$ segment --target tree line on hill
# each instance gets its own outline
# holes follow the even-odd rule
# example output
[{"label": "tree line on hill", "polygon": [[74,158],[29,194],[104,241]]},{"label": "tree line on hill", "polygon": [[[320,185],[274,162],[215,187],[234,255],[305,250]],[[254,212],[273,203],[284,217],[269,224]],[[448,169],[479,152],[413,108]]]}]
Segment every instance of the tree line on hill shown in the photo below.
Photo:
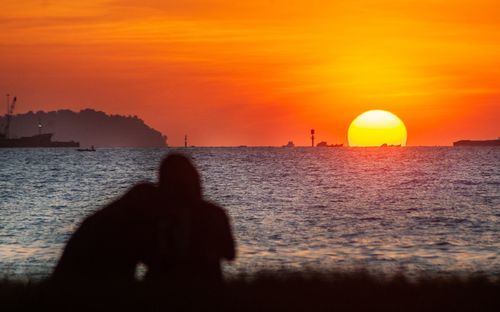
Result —
[{"label": "tree line on hill", "polygon": [[[101,111],[97,111],[92,109],[85,109],[78,112],[64,109],[60,110],[47,112],[42,111],[34,112],[29,112],[12,116],[10,128],[10,138],[16,138],[35,135],[39,133],[53,133],[53,141],[76,141],[80,142],[80,146],[85,147],[93,145],[97,147],[166,147],[166,136],[144,123],[144,121],[136,116],[109,115]],[[2,128],[6,121],[5,115],[0,118],[0,124]]]}]

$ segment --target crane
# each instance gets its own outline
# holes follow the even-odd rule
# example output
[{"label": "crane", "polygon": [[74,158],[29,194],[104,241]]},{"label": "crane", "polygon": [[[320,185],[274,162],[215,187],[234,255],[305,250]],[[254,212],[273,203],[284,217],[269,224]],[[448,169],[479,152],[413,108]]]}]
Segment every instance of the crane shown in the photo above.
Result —
[{"label": "crane", "polygon": [[10,126],[11,119],[14,111],[17,98],[18,97],[14,96],[12,102],[9,102],[9,94],[7,94],[7,104],[6,123],[4,129],[4,136],[7,140],[9,138],[9,134]]}]

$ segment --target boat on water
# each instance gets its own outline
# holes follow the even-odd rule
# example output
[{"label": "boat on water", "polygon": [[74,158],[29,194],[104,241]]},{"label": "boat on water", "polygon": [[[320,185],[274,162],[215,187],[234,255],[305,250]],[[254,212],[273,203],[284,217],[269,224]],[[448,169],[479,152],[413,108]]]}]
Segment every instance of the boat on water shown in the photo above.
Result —
[{"label": "boat on water", "polygon": [[80,146],[79,142],[71,141],[62,142],[60,141],[52,141],[53,133],[41,133],[42,129],[41,123],[38,124],[39,134],[27,137],[14,138],[10,138],[10,125],[15,106],[17,99],[15,96],[12,101],[13,102],[9,102],[9,95],[7,95],[7,112],[5,116],[5,123],[3,133],[0,133],[0,148],[27,148],[50,147],[78,147]]},{"label": "boat on water", "polygon": [[395,145],[389,145],[385,143],[380,146],[381,147],[401,147],[401,144]]},{"label": "boat on water", "polygon": [[40,134],[28,137],[14,138],[6,138],[4,134],[0,134],[0,148],[26,148],[49,147],[78,147],[80,146],[79,142],[71,141],[67,142],[53,141],[52,140],[53,133],[47,133],[43,134]]},{"label": "boat on water", "polygon": [[283,147],[295,147],[294,143],[292,142],[294,141],[289,141],[287,144],[282,146]]},{"label": "boat on water", "polygon": [[81,149],[77,149],[77,151],[82,152],[95,152],[96,150],[94,146],[92,144],[91,148]]},{"label": "boat on water", "polygon": [[320,147],[343,147],[343,144],[329,144],[325,141],[322,141],[315,146]]},{"label": "boat on water", "polygon": [[462,140],[454,142],[453,141],[453,146],[456,147],[466,146],[481,147],[496,146],[500,146],[500,138],[495,139],[497,140]]}]

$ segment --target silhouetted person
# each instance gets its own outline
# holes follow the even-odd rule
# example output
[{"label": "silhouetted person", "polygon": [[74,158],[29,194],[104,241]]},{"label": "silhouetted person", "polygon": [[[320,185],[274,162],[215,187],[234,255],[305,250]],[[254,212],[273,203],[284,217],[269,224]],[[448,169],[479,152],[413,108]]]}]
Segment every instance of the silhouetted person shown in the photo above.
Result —
[{"label": "silhouetted person", "polygon": [[54,282],[85,282],[108,281],[112,283],[130,282],[134,281],[137,264],[141,262],[147,266],[147,279],[154,281],[165,281],[177,286],[188,285],[213,285],[222,283],[222,276],[220,264],[222,259],[231,260],[235,259],[235,246],[228,218],[223,209],[202,199],[200,179],[197,171],[188,159],[181,155],[171,154],[161,163],[158,186],[148,183],[136,185],[120,198],[86,218],[69,240],[52,276]]},{"label": "silhouetted person", "polygon": [[157,188],[154,184],[144,183],[135,186],[120,198],[86,218],[80,226],[70,238],[54,271],[52,277],[54,281],[82,282],[108,281],[112,283],[133,281],[137,264],[141,261],[154,242],[156,236],[154,224],[159,218],[153,214],[162,210],[158,208],[152,209],[155,205],[160,205]]},{"label": "silhouetted person", "polygon": [[164,246],[163,249],[158,250],[156,256],[152,256],[146,263],[148,267],[147,279],[164,279],[178,284],[195,285],[213,285],[222,283],[222,275],[220,263],[222,259],[231,260],[235,259],[235,245],[228,217],[221,207],[203,200],[199,174],[188,158],[178,154],[170,154],[163,161],[160,167],[159,180],[159,191],[162,203],[166,204],[169,214],[167,224],[157,246]]}]

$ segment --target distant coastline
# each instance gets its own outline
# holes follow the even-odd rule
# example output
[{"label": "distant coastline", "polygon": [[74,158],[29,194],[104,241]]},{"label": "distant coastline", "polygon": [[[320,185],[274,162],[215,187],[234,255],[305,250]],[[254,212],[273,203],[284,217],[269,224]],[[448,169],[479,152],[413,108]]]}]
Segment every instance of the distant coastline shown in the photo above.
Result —
[{"label": "distant coastline", "polygon": [[453,145],[454,147],[467,146],[500,146],[500,138],[499,138],[495,140],[462,140],[454,142],[453,141]]},{"label": "distant coastline", "polygon": [[[147,125],[143,120],[136,116],[111,115],[104,112],[91,109],[84,109],[78,112],[65,109],[61,110],[45,112],[43,111],[33,112],[29,112],[12,116],[11,127],[11,137],[15,138],[34,135],[40,133],[54,133],[54,140],[61,141],[78,141],[82,147],[92,146],[101,147],[167,147],[166,136],[159,131]],[[5,124],[5,115],[0,118],[0,125]],[[42,129],[37,129],[40,124]]]}]

